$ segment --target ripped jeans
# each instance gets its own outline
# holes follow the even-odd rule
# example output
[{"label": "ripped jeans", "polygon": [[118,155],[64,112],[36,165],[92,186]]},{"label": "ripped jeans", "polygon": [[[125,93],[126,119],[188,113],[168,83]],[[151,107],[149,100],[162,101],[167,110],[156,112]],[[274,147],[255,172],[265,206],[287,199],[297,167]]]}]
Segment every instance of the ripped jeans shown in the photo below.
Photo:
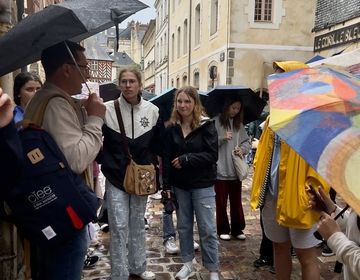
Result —
[{"label": "ripped jeans", "polygon": [[174,191],[178,201],[179,208],[176,212],[177,216],[177,226],[179,237],[181,254],[183,262],[189,262],[195,257],[193,241],[194,215],[195,214],[197,224],[199,233],[203,266],[210,271],[217,271],[219,266],[218,253],[218,243],[215,218],[215,195],[214,186],[209,186],[211,187],[186,190],[174,187]]}]

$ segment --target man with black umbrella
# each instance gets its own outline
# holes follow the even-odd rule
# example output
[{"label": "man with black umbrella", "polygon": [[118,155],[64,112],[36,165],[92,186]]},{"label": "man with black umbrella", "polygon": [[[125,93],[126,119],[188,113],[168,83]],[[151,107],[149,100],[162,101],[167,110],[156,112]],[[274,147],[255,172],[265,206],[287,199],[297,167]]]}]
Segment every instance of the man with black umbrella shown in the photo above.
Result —
[{"label": "man with black umbrella", "polygon": [[[40,124],[54,139],[64,154],[72,170],[77,174],[81,174],[88,185],[93,186],[91,165],[98,153],[102,144],[102,127],[106,109],[101,99],[95,94],[90,94],[85,103],[81,104],[75,102],[71,97],[81,91],[82,85],[89,76],[87,62],[84,53],[85,49],[77,43],[66,41],[43,50],[41,60],[46,76],[46,81],[44,85],[35,95],[27,106],[24,119]],[[88,246],[86,227],[77,233],[67,242],[54,249],[45,248],[37,245],[39,259],[37,279],[45,280],[52,279],[72,279],[76,280],[80,279]],[[53,96],[48,102],[43,116],[39,116],[38,111],[44,104],[48,96]]]}]

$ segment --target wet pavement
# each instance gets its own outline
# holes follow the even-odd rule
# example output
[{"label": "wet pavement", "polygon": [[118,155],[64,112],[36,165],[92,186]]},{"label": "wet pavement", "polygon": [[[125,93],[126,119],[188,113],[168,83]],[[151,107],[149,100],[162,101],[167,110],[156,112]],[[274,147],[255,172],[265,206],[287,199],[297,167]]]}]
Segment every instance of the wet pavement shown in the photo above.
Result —
[{"label": "wet pavement", "polygon": [[[220,279],[233,279],[250,280],[265,279],[269,280],[276,279],[274,274],[271,274],[268,267],[256,268],[253,266],[253,262],[259,255],[259,248],[261,240],[260,218],[259,211],[251,211],[249,203],[249,199],[251,183],[251,179],[246,179],[243,183],[243,205],[247,225],[244,231],[247,237],[245,241],[237,240],[224,241],[220,240],[219,252],[220,268]],[[148,270],[154,271],[157,280],[168,280],[173,279],[177,271],[179,271],[182,265],[181,256],[166,254],[162,242],[162,205],[159,200],[149,198],[147,212],[147,216],[150,227],[147,231],[147,248]],[[83,279],[88,280],[109,280],[111,275],[110,258],[108,249],[109,239],[109,233],[98,232],[98,244],[91,247],[92,254],[100,256],[100,259],[94,267],[84,269],[83,274]],[[332,280],[338,280],[342,279],[340,275],[333,272],[335,261],[335,257],[318,257],[321,270],[321,279]],[[195,276],[189,279],[205,280],[209,279],[209,272],[201,266],[201,255],[198,251],[196,254],[196,266],[197,272]],[[293,257],[293,271],[291,279],[297,280],[301,278],[300,266],[296,257]],[[198,235],[195,227],[195,240],[199,241]],[[131,277],[128,279],[141,279],[139,278]]]}]

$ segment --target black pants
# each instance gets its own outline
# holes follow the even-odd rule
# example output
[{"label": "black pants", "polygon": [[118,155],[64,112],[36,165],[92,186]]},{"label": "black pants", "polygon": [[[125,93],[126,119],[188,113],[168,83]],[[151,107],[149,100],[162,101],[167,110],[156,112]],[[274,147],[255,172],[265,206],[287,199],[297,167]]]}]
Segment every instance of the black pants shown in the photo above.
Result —
[{"label": "black pants", "polygon": [[[266,237],[264,230],[262,218],[261,212],[260,214],[260,222],[262,233],[262,238],[260,246],[260,258],[264,259],[268,261],[269,261],[270,265],[273,265],[273,245],[271,240]],[[259,210],[262,211],[262,210],[263,209]]]}]

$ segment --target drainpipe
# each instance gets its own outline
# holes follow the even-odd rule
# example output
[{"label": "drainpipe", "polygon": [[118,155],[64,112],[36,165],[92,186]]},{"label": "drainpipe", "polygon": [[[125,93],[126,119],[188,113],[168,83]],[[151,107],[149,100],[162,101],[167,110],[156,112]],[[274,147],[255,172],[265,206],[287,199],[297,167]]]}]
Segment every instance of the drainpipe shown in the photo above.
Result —
[{"label": "drainpipe", "polygon": [[231,28],[230,24],[231,4],[231,0],[228,0],[227,20],[227,25],[226,23],[227,29],[227,37],[226,42],[225,59],[226,64],[225,75],[225,85],[227,85],[228,77],[228,53],[230,41],[230,34]]},{"label": "drainpipe", "polygon": [[167,1],[168,5],[167,10],[168,10],[167,19],[167,31],[168,29],[167,36],[167,41],[168,39],[167,46],[167,56],[168,58],[166,64],[167,73],[166,84],[166,88],[169,88],[170,83],[169,79],[169,75],[170,55],[170,37],[171,39],[170,32],[170,1]]},{"label": "drainpipe", "polygon": [[190,0],[189,3],[189,18],[188,35],[189,40],[188,49],[188,83],[190,86],[191,78],[190,72],[191,64],[191,31],[192,13],[192,0]]}]

